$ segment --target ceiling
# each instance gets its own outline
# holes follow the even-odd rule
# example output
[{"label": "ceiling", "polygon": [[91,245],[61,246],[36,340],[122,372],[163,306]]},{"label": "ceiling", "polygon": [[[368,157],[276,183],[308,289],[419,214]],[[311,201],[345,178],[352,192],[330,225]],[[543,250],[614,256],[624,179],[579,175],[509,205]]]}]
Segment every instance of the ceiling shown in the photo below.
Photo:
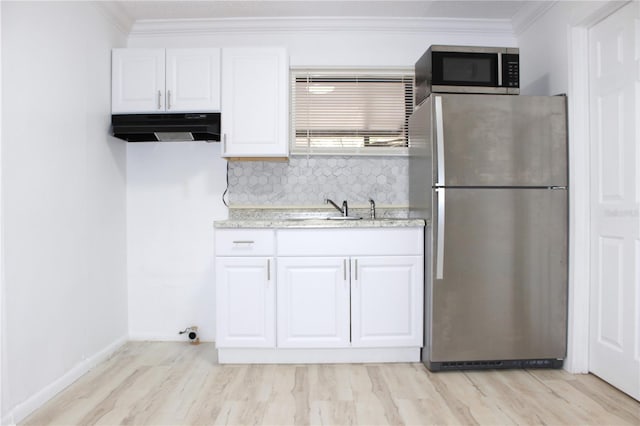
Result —
[{"label": "ceiling", "polygon": [[187,0],[162,1],[152,0],[120,0],[112,2],[132,21],[177,19],[240,18],[309,17],[370,17],[484,19],[511,20],[525,8],[545,3],[545,1],[459,1],[455,0],[443,1],[419,0],[268,0],[203,0],[199,1]]}]

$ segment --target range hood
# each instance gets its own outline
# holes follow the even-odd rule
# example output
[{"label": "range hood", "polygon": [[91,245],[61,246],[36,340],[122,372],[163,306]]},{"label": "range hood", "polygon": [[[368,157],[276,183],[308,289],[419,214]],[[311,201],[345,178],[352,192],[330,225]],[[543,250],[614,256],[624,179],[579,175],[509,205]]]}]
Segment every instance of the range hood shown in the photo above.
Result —
[{"label": "range hood", "polygon": [[220,113],[173,113],[171,114],[122,114],[112,115],[113,136],[131,142],[170,142],[193,141],[206,141],[211,142],[220,141]]}]

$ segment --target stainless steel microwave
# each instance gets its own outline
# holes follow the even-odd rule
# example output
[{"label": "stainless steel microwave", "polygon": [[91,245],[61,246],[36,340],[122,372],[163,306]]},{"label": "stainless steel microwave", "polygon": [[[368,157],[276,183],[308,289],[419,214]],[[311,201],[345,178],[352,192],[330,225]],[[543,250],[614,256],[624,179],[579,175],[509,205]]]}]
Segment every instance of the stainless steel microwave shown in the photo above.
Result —
[{"label": "stainless steel microwave", "polygon": [[431,93],[476,93],[499,94],[519,94],[519,48],[460,46],[432,45],[415,64],[415,101],[417,106]]}]

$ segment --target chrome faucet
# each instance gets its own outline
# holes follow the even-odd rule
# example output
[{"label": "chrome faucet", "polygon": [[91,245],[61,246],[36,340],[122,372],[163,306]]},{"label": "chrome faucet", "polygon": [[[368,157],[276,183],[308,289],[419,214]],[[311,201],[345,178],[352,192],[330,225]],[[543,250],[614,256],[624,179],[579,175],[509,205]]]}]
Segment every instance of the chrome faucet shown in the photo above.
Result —
[{"label": "chrome faucet", "polygon": [[330,204],[339,211],[343,215],[341,216],[347,217],[348,215],[348,205],[346,200],[344,200],[342,204],[342,208],[339,207],[336,203],[329,199],[325,199],[325,204]]},{"label": "chrome faucet", "polygon": [[370,207],[370,219],[372,219],[372,220],[376,218],[375,203],[373,199],[369,199]]}]

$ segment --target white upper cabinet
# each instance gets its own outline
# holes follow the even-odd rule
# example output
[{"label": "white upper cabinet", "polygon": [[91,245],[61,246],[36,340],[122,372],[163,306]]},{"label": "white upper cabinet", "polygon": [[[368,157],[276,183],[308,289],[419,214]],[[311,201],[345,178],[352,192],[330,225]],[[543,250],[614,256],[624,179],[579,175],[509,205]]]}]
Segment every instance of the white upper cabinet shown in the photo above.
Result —
[{"label": "white upper cabinet", "polygon": [[165,49],[113,49],[112,54],[112,113],[145,112],[160,112],[165,110]]},{"label": "white upper cabinet", "polygon": [[167,100],[167,111],[189,112],[220,111],[220,49],[216,48],[204,49],[195,48],[191,49],[166,49],[166,78]]},{"label": "white upper cabinet", "polygon": [[222,129],[223,157],[288,157],[288,105],[289,101],[288,90],[288,57],[285,48],[224,48],[222,54]]},{"label": "white upper cabinet", "polygon": [[203,112],[220,111],[220,48],[170,49],[139,49],[113,49],[112,54],[112,113],[160,113],[183,112]]}]

